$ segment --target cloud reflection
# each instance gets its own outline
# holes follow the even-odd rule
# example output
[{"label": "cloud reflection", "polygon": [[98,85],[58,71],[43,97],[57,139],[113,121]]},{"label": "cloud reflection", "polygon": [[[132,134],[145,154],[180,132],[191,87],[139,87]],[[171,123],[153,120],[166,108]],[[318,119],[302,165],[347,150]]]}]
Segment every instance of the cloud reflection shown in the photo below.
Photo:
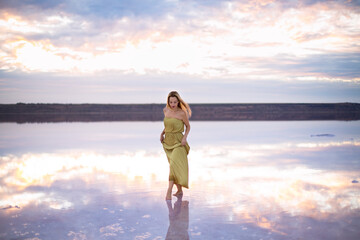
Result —
[{"label": "cloud reflection", "polygon": [[[329,201],[328,196],[338,195],[343,192],[347,197],[339,206],[354,208],[358,208],[359,200],[351,198],[351,180],[358,177],[357,165],[353,170],[321,169],[304,160],[309,153],[328,151],[340,151],[348,146],[360,146],[359,142],[331,142],[325,143],[272,144],[239,146],[220,146],[193,150],[190,155],[190,167],[191,187],[197,188],[198,184],[205,182],[207,186],[215,186],[227,189],[226,185],[230,182],[237,182],[238,187],[230,192],[222,191],[221,194],[230,194],[224,196],[224,202],[243,193],[245,188],[247,197],[254,195],[270,198],[285,209],[289,209],[289,204],[304,212],[310,211],[303,203],[309,202],[316,202],[317,208],[324,209],[328,212],[338,212],[338,208],[328,207]],[[35,199],[50,198],[43,192],[27,194],[28,190],[33,187],[41,187],[52,188],[58,181],[72,181],[79,178],[86,186],[92,186],[96,180],[104,180],[106,184],[115,184],[112,182],[122,179],[125,185],[132,185],[137,188],[151,191],[154,182],[166,182],[168,171],[168,167],[163,159],[162,152],[149,154],[145,151],[124,152],[120,154],[106,155],[94,152],[80,151],[57,153],[24,154],[19,156],[11,155],[1,157],[1,178],[2,184],[1,191],[6,197],[1,199],[1,206],[14,205],[24,206]],[[65,200],[60,205],[71,207],[71,202]],[[123,190],[117,189],[121,192],[131,191],[131,189]],[[319,197],[325,201],[318,201],[314,199]]]},{"label": "cloud reflection", "polygon": [[[260,123],[235,123],[221,129],[223,135],[219,135],[213,123],[195,123],[189,160],[190,170],[190,190],[185,191],[180,211],[179,204],[167,209],[164,199],[168,176],[168,163],[162,150],[151,144],[153,133],[146,133],[145,129],[150,129],[150,125],[120,124],[71,125],[80,131],[79,136],[66,125],[11,125],[6,128],[23,129],[12,136],[12,141],[3,146],[0,162],[0,224],[9,228],[0,232],[16,237],[29,232],[21,226],[28,226],[41,235],[54,224],[54,231],[63,238],[90,238],[105,239],[113,237],[146,238],[161,239],[179,229],[192,238],[212,239],[219,234],[212,229],[205,231],[212,224],[218,228],[229,229],[229,234],[241,234],[248,236],[267,234],[279,239],[299,237],[292,230],[294,224],[315,235],[330,223],[342,224],[351,221],[346,227],[336,226],[336,231],[349,230],[358,227],[357,219],[360,206],[359,193],[360,185],[352,182],[359,179],[359,163],[360,146],[355,123],[341,129],[336,123],[329,123],[331,130],[321,128],[323,123],[311,123],[312,129],[307,125],[276,123]],[[30,145],[37,151],[13,151],[12,147],[25,145],[24,136],[36,134],[47,136]],[[311,133],[334,132],[334,138],[312,138]],[[61,132],[72,132],[73,139],[61,146],[61,142],[69,138]],[[140,137],[145,141],[142,149],[134,147]],[[95,139],[99,136],[94,145],[86,145],[85,139]],[[52,136],[56,136],[62,141],[50,143]],[[106,151],[95,147],[100,144],[109,147]],[[51,135],[47,135],[54,126],[59,129]],[[114,128],[125,135],[120,137],[114,133]],[[225,137],[213,140],[208,134]],[[274,135],[280,128],[284,135]],[[44,221],[46,227],[37,228]],[[67,225],[75,219],[76,225]],[[297,132],[307,132],[299,136]],[[290,132],[292,137],[286,140]]]}]

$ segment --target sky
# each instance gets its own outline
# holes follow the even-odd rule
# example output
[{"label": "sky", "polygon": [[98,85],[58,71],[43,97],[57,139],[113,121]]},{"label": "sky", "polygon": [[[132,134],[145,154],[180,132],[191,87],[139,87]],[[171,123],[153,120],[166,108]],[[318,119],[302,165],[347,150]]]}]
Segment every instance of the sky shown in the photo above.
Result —
[{"label": "sky", "polygon": [[40,0],[0,0],[0,103],[165,103],[168,92],[176,89],[185,101],[192,103],[255,103],[360,102],[360,1],[344,0],[325,1],[317,0],[263,0],[241,1],[203,0]]}]

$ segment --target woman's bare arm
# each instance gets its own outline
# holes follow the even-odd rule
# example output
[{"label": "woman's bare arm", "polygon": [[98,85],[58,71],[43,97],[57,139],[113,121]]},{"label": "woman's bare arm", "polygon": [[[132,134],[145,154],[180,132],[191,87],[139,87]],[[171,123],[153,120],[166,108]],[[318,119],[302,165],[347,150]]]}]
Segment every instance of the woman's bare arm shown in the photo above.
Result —
[{"label": "woman's bare arm", "polygon": [[[165,127],[161,133],[160,138],[160,142],[163,142],[164,138],[165,131]],[[163,110],[164,115],[165,117],[166,108],[166,106]]]},{"label": "woman's bare arm", "polygon": [[190,131],[190,125],[188,117],[186,113],[184,112],[182,115],[182,121],[183,121],[186,128],[184,135],[182,139],[182,140],[181,144],[184,145],[186,145],[187,141],[187,137]]}]

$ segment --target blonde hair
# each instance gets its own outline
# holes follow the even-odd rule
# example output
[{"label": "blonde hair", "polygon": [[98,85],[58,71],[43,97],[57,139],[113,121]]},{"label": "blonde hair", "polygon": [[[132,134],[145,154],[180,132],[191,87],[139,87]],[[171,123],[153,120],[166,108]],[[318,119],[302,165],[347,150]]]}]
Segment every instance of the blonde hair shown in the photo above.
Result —
[{"label": "blonde hair", "polygon": [[188,116],[189,117],[191,117],[192,113],[190,106],[180,97],[179,93],[175,91],[171,91],[168,95],[167,100],[167,105],[165,105],[169,108],[171,108],[169,103],[170,99],[170,97],[176,97],[179,103],[178,102],[178,107],[184,111]]}]

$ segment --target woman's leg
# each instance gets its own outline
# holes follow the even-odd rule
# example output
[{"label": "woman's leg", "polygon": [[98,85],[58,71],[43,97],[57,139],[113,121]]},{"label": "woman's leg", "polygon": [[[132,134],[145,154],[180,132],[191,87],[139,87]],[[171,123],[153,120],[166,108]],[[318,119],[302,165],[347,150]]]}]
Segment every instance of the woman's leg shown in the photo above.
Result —
[{"label": "woman's leg", "polygon": [[175,196],[182,195],[183,191],[182,193],[182,186],[180,184],[176,184],[177,188],[177,192],[174,194],[173,195]]},{"label": "woman's leg", "polygon": [[168,190],[167,188],[166,200],[171,200],[172,199],[171,196],[172,190],[174,183],[175,182],[170,180],[169,183]]}]

